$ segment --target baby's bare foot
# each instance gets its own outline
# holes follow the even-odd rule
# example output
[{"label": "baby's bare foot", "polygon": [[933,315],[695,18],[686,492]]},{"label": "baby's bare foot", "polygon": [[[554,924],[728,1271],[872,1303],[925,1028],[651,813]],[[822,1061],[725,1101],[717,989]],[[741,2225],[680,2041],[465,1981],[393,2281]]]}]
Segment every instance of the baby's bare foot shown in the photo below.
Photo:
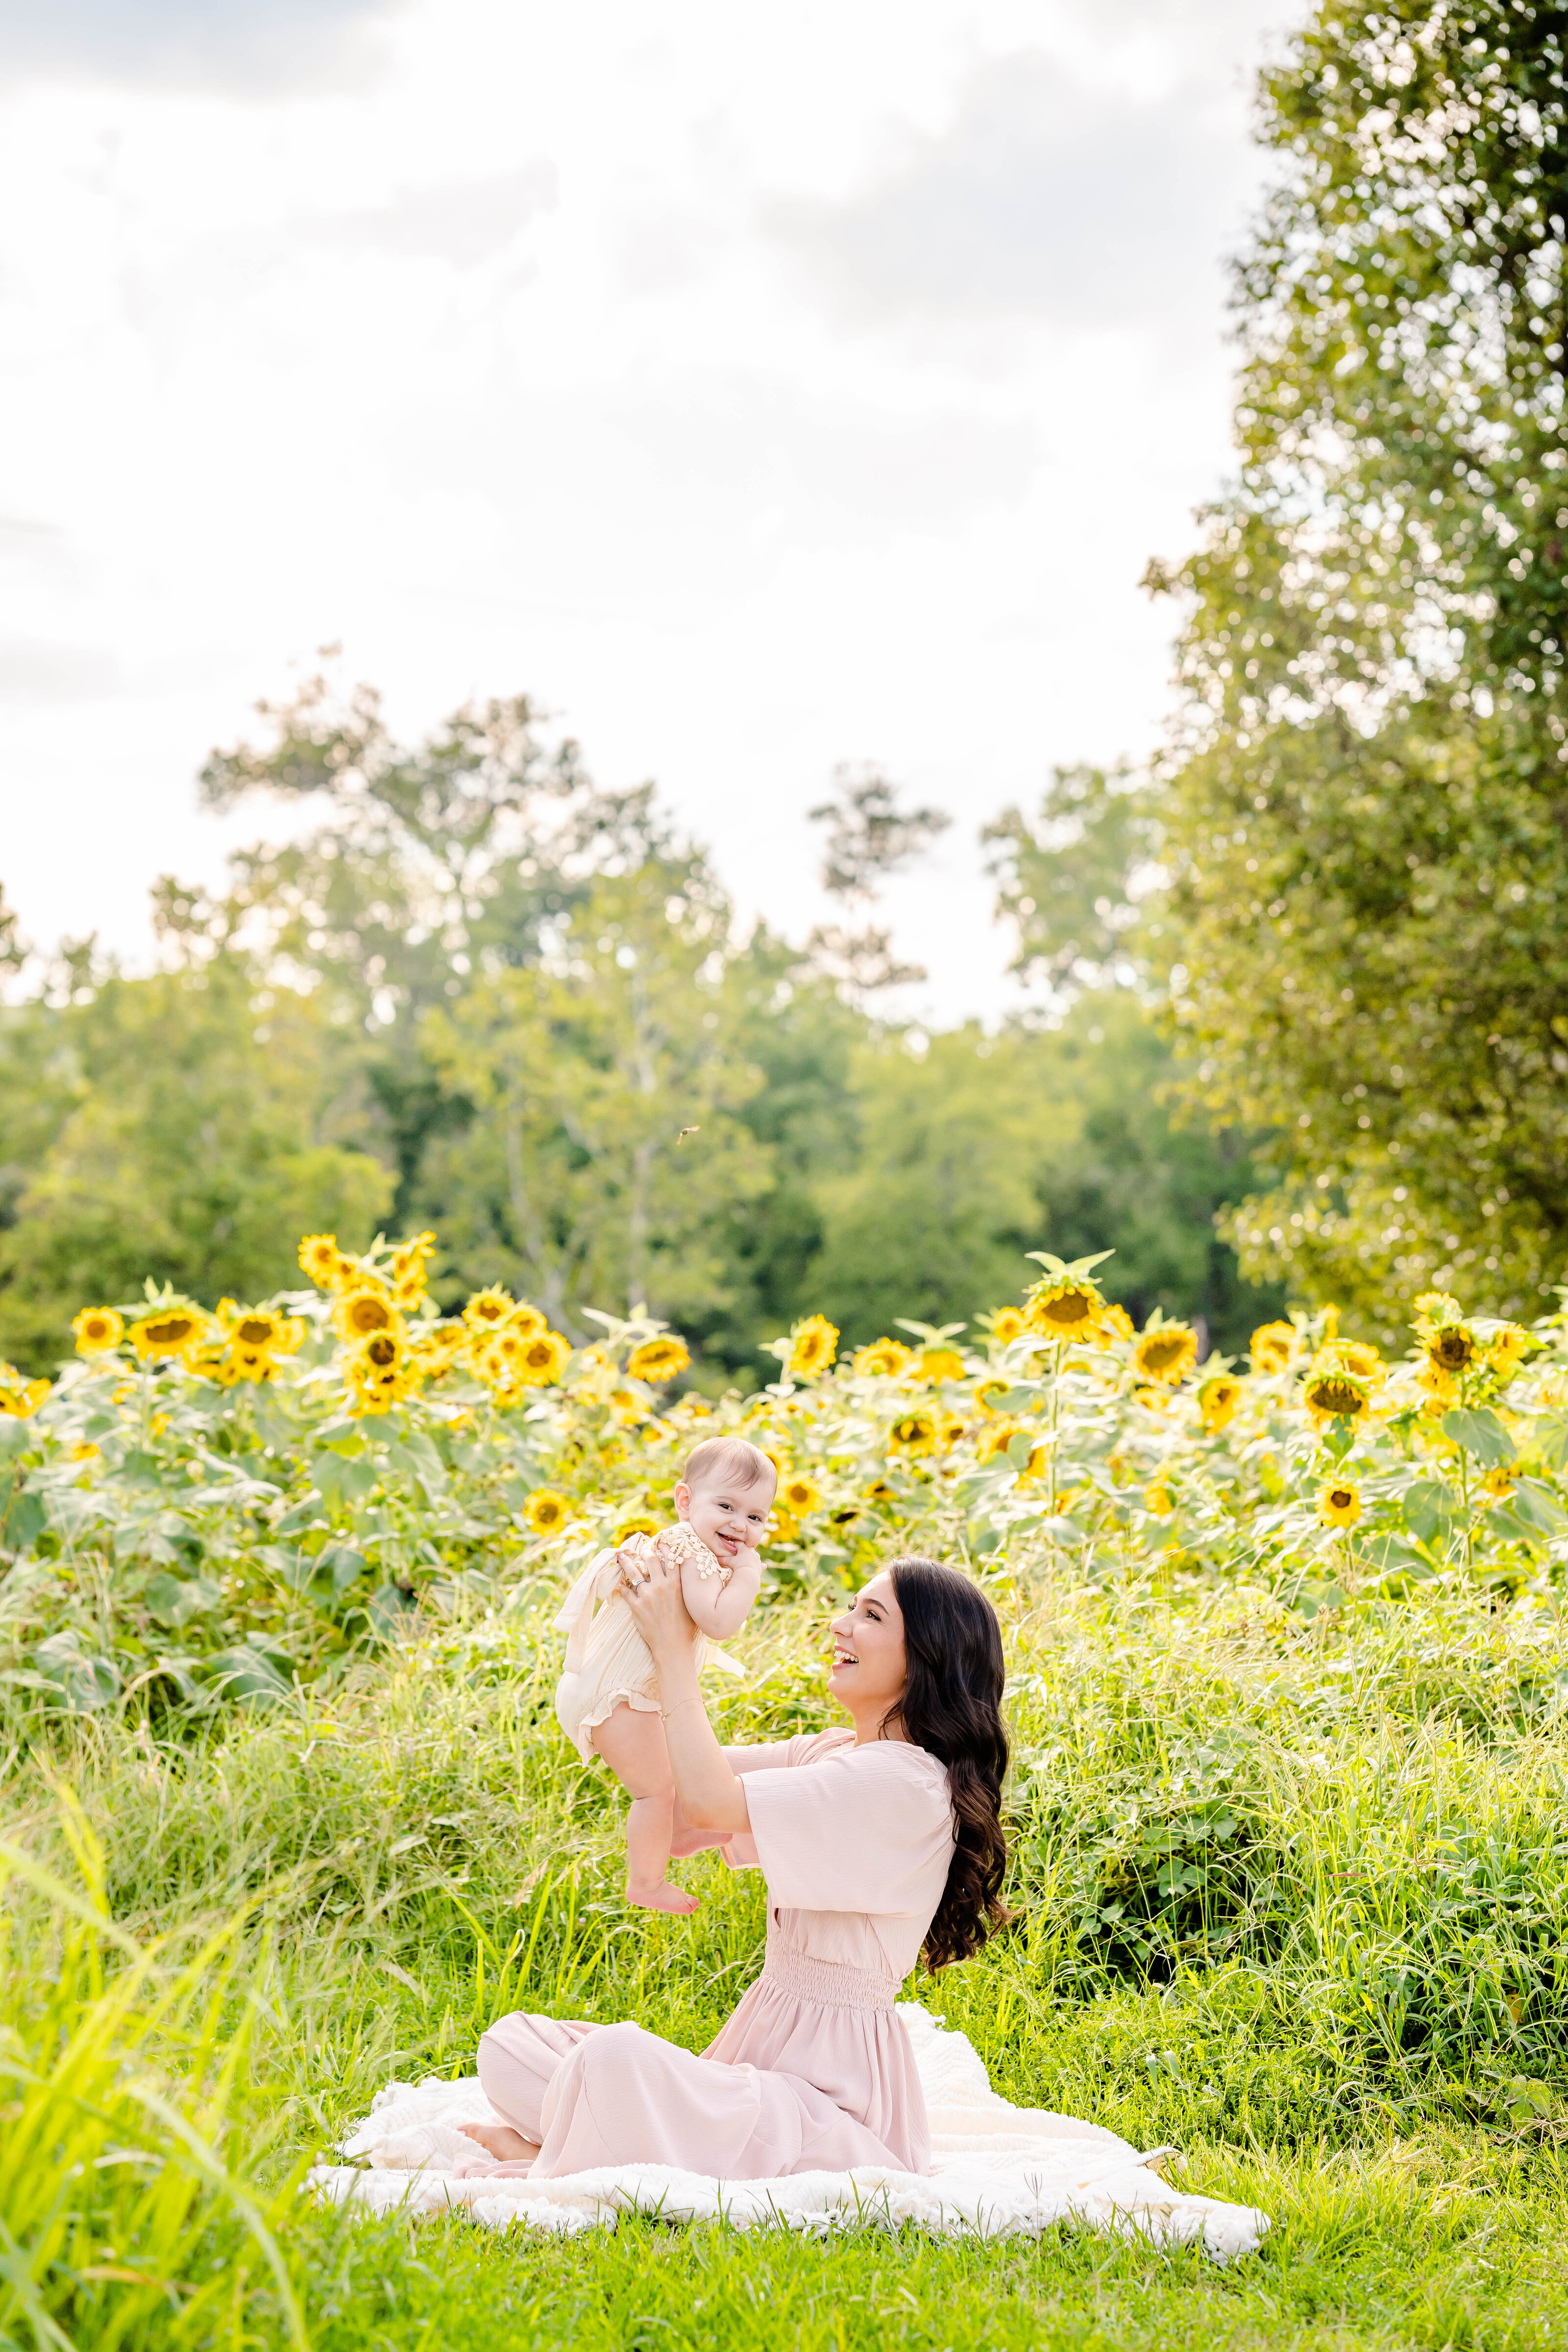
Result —
[{"label": "baby's bare foot", "polygon": [[512,2127],[502,2125],[467,2124],[457,2126],[459,2131],[475,2141],[499,2161],[515,2161],[537,2156],[540,2152],[539,2144],[528,2140]]},{"label": "baby's bare foot", "polygon": [[695,1912],[699,1907],[698,1899],[682,1889],[659,1880],[646,1887],[639,1887],[628,1882],[626,1889],[627,1899],[634,1904],[671,1914],[685,1916]]}]

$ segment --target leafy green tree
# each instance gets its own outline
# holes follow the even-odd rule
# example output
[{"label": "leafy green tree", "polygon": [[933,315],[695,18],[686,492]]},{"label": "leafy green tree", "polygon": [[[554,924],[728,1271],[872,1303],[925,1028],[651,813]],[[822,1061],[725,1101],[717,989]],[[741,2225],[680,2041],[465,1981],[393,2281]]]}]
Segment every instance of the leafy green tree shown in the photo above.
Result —
[{"label": "leafy green tree", "polygon": [[70,1351],[69,1319],[82,1305],[136,1297],[147,1275],[209,1302],[224,1292],[256,1298],[299,1282],[294,1252],[301,1232],[313,1225],[338,1231],[349,1247],[366,1244],[390,1202],[391,1181],[378,1161],[332,1138],[328,1074],[332,1058],[329,1020],[317,999],[259,979],[241,958],[228,951],[141,980],[105,976],[81,1003],[26,1009],[36,1034],[48,1037],[50,1086],[42,1093],[23,1068],[0,1066],[4,1108],[32,1101],[38,1147],[8,1229],[0,1234],[0,1352],[43,1370]]},{"label": "leafy green tree", "polygon": [[[467,1106],[445,1094],[418,1045],[423,1013],[460,997],[479,975],[534,965],[552,925],[584,899],[596,874],[632,874],[650,859],[683,863],[648,786],[623,794],[600,793],[584,770],[575,742],[549,735],[537,707],[524,695],[462,708],[419,743],[401,744],[391,736],[374,688],[342,688],[323,674],[307,680],[287,704],[258,704],[259,737],[212,753],[199,780],[205,804],[222,812],[255,799],[306,805],[318,818],[313,829],[280,846],[262,842],[231,859],[228,889],[213,898],[165,878],[158,889],[161,928],[195,948],[238,941],[273,968],[309,975],[331,1003],[342,1047],[364,1075],[371,1134],[397,1169],[396,1218],[404,1223],[418,1210],[423,1159],[432,1138],[462,1126]],[[690,898],[703,887],[701,863],[686,856],[682,887]]]},{"label": "leafy green tree", "polygon": [[1234,1354],[1256,1325],[1282,1310],[1283,1289],[1242,1279],[1235,1251],[1215,1229],[1254,1186],[1253,1139],[1183,1101],[1187,1070],[1171,1017],[1167,979],[1172,944],[1161,861],[1164,837],[1158,793],[1129,770],[1058,769],[1032,816],[1011,807],[985,830],[1000,917],[1015,925],[1019,944],[1013,969],[1043,988],[1049,1024],[1041,1033],[1041,1083],[1054,1097],[1078,1105],[1069,1148],[1044,1155],[1037,1185],[1053,1252],[1068,1260],[1107,1245],[1116,1252],[1098,1278],[1139,1323],[1157,1306],[1166,1314],[1200,1317],[1210,1338]]},{"label": "leafy green tree", "polygon": [[704,875],[701,891],[681,896],[682,876],[650,859],[626,877],[598,878],[584,899],[556,917],[535,963],[482,977],[451,1006],[426,1012],[419,1042],[438,1078],[472,1106],[469,1123],[433,1155],[431,1197],[443,1202],[443,1234],[453,1270],[468,1284],[510,1277],[553,1317],[570,1323],[584,1306],[650,1308],[681,1319],[728,1305],[731,1280],[722,1243],[725,1219],[769,1187],[768,1154],[740,1114],[763,1083],[763,1072],[742,1057],[724,987],[727,909]]},{"label": "leafy green tree", "polygon": [[1160,811],[1184,965],[1175,974],[1204,1099],[1224,1116],[1274,1131],[1263,1194],[1235,1219],[1246,1265],[1342,1297],[1392,1332],[1405,1299],[1436,1283],[1507,1312],[1532,1313],[1568,1255],[1568,717],[1564,705],[1568,174],[1563,11],[1521,0],[1364,6],[1323,0],[1264,87],[1264,134],[1280,156],[1280,180],[1237,277],[1245,361],[1237,415],[1241,478],[1207,519],[1201,549],[1180,572],[1150,574],[1190,601],[1180,661],[1187,705]]},{"label": "leafy green tree", "polygon": [[920,1054],[898,1037],[862,1047],[854,1063],[855,1165],[818,1186],[823,1243],[802,1289],[801,1305],[820,1306],[843,1325],[847,1343],[875,1338],[901,1316],[934,1323],[973,1319],[979,1310],[1016,1300],[1030,1270],[1024,1253],[1045,1246],[1068,1258],[1110,1247],[1098,1278],[1141,1324],[1157,1306],[1170,1315],[1201,1315],[1213,1343],[1237,1353],[1256,1323],[1280,1310],[1281,1294],[1244,1284],[1215,1223],[1216,1212],[1243,1195],[1251,1171],[1239,1142],[1177,1120],[1169,1042],[1128,989],[1085,992],[1055,1027],[1015,1027],[991,1038],[973,1026],[935,1036]]},{"label": "leafy green tree", "polygon": [[841,1325],[847,1343],[865,1341],[892,1329],[899,1316],[932,1322],[968,1318],[988,1306],[1015,1301],[1026,1272],[1022,1253],[1037,1240],[1039,1214],[1032,1181],[1040,1158],[1043,1124],[1064,1116],[1063,1106],[1043,1107],[1028,1076],[1032,1041],[1013,1034],[991,1040],[974,1024],[931,1037],[922,1052],[897,1034],[859,1047],[852,1067],[857,1164],[816,1187],[824,1233],[820,1255],[811,1269],[812,1300]]}]

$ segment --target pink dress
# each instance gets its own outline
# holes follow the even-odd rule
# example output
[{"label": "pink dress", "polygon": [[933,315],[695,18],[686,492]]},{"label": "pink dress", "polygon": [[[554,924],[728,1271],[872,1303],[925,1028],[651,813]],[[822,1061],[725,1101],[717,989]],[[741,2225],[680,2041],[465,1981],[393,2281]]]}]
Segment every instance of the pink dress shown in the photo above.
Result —
[{"label": "pink dress", "polygon": [[904,1742],[881,1741],[857,1748],[848,1728],[725,1753],[744,1780],[752,1830],[730,1842],[728,1859],[763,1870],[769,1901],[765,1966],[718,2036],[700,2058],[629,2022],[602,2028],[516,2012],[494,2024],[479,2042],[478,2074],[492,2108],[541,2150],[506,2170],[551,2177],[643,2161],[737,2180],[874,2164],[918,2173],[930,2169],[929,2129],[911,2048],[893,2008],[901,1981],[914,1965],[944,1888],[955,1836],[945,1768],[931,1754]]}]

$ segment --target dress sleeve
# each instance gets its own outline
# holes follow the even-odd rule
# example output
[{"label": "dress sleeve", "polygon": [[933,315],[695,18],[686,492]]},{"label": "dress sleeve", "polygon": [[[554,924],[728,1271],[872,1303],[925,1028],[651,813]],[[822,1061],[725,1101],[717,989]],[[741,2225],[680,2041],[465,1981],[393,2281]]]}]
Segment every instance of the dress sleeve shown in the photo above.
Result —
[{"label": "dress sleeve", "polygon": [[752,1843],[773,1904],[788,1909],[889,1916],[930,1915],[933,1877],[940,1887],[953,1845],[953,1825],[945,1774],[928,1758],[918,1762],[889,1746],[843,1750],[788,1769],[767,1769],[747,1775],[745,1788]]}]

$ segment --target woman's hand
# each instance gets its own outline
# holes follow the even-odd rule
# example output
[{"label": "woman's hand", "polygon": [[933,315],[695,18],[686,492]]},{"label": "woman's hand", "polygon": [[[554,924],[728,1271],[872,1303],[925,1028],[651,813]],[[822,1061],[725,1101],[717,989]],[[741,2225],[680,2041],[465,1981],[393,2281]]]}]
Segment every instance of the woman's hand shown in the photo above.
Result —
[{"label": "woman's hand", "polygon": [[657,1663],[674,1662],[693,1649],[698,1631],[685,1605],[679,1570],[669,1567],[660,1548],[632,1558],[618,1554],[627,1602],[633,1620]]}]

